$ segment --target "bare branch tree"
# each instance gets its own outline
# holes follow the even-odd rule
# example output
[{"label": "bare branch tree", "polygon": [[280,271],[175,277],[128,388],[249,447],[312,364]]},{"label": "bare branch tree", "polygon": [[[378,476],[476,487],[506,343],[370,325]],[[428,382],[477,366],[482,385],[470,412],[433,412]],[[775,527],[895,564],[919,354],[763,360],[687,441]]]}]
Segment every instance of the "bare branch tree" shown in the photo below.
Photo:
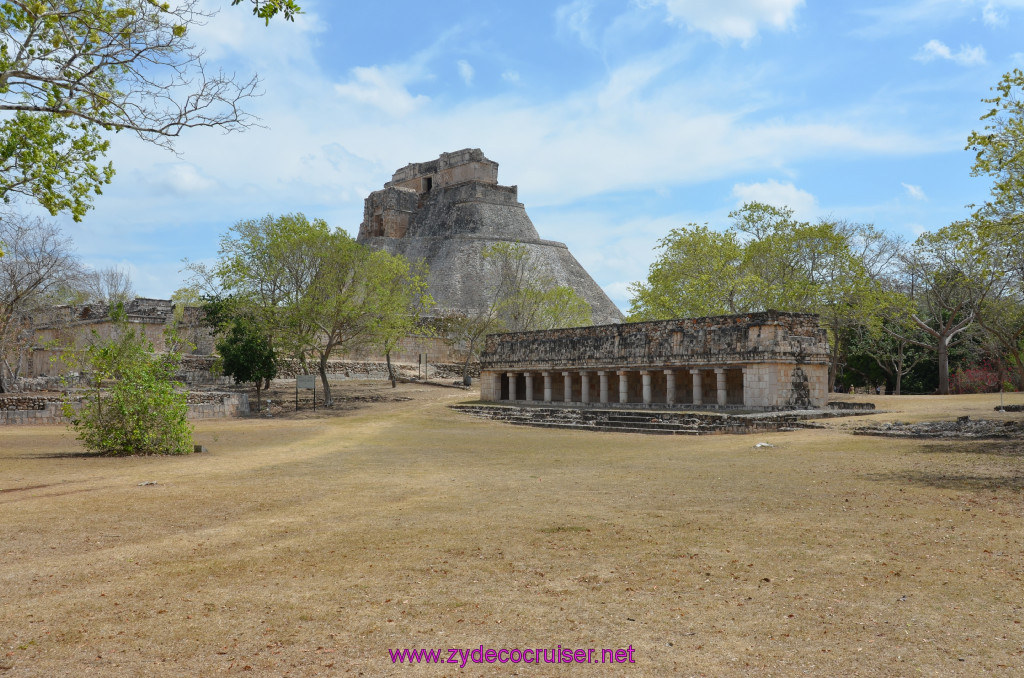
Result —
[{"label": "bare branch tree", "polygon": [[199,8],[199,0],[180,0],[173,6],[153,0],[85,0],[49,2],[5,1],[0,7],[0,110],[7,114],[0,126],[0,196],[7,202],[12,194],[24,194],[55,214],[68,209],[77,220],[91,207],[91,196],[112,180],[113,167],[96,165],[109,146],[103,132],[128,130],[147,142],[173,150],[175,139],[186,129],[205,127],[231,132],[244,129],[255,122],[240,106],[245,100],[258,95],[258,76],[243,80],[208,68],[203,54],[190,39],[190,29],[203,24],[211,16]]},{"label": "bare branch tree", "polygon": [[0,258],[0,392],[5,392],[21,372],[25,359],[35,343],[37,328],[50,323],[54,307],[72,301],[84,283],[83,269],[72,249],[71,241],[62,234],[56,225],[40,220],[9,213],[0,215],[0,240],[3,244],[4,256]]},{"label": "bare branch tree", "polygon": [[125,304],[135,298],[135,291],[130,276],[126,270],[119,267],[108,267],[89,272],[85,277],[86,292],[89,296],[89,301],[101,302],[111,306],[121,303]]},{"label": "bare branch tree", "polygon": [[50,114],[92,123],[108,129],[133,131],[144,140],[173,149],[173,138],[189,127],[215,127],[229,131],[245,129],[252,118],[239,108],[239,102],[257,93],[258,77],[240,83],[222,72],[208,73],[202,52],[188,38],[189,29],[202,24],[211,16],[198,8],[198,0],[186,0],[170,8],[149,0],[133,0],[38,3],[9,0],[0,14],[0,36],[7,48],[0,72],[0,110]]}]

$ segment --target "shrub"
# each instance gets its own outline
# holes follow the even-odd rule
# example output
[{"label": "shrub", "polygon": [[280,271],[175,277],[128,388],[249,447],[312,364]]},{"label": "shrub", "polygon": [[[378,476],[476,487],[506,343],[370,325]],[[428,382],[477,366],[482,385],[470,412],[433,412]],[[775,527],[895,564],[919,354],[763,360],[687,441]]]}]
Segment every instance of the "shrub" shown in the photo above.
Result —
[{"label": "shrub", "polygon": [[999,372],[989,364],[984,363],[970,367],[958,369],[953,376],[951,386],[951,392],[957,394],[984,393],[999,392],[1001,384]]},{"label": "shrub", "polygon": [[116,328],[113,338],[103,341],[93,331],[93,341],[80,355],[81,366],[91,374],[94,386],[83,398],[79,410],[70,403],[64,403],[64,410],[79,438],[88,449],[104,454],[118,456],[141,454],[186,454],[192,452],[192,427],[187,421],[187,393],[176,391],[173,376],[180,359],[180,354],[155,355],[151,341],[124,321],[123,312],[115,316]]}]

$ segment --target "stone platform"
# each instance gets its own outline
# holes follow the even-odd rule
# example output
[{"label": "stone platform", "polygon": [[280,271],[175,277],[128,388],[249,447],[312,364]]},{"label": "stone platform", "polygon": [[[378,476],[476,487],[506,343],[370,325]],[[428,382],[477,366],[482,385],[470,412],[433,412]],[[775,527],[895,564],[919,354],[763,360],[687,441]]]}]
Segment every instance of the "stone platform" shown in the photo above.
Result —
[{"label": "stone platform", "polygon": [[513,424],[549,428],[666,435],[746,434],[765,432],[790,431],[809,428],[823,428],[822,424],[807,421],[813,419],[863,415],[864,412],[828,410],[795,410],[780,412],[735,413],[684,411],[662,411],[642,409],[612,409],[522,406],[479,404],[456,404],[451,409],[477,417]]}]

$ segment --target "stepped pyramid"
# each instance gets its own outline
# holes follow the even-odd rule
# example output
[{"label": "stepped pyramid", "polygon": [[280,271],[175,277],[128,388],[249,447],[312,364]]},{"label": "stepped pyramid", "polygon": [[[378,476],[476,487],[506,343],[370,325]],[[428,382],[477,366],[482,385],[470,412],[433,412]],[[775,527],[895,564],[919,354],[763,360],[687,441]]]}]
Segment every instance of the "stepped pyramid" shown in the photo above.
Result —
[{"label": "stepped pyramid", "polygon": [[501,241],[521,243],[528,248],[534,261],[559,284],[572,288],[591,306],[593,324],[620,323],[624,316],[562,243],[540,238],[523,205],[517,198],[517,187],[498,185],[498,164],[486,158],[480,149],[463,149],[424,163],[413,163],[397,171],[383,189],[373,192],[365,200],[364,217],[356,240],[362,244],[415,260],[425,260],[429,267],[429,291],[440,312],[471,312],[485,306],[486,275],[482,253],[485,248]]}]

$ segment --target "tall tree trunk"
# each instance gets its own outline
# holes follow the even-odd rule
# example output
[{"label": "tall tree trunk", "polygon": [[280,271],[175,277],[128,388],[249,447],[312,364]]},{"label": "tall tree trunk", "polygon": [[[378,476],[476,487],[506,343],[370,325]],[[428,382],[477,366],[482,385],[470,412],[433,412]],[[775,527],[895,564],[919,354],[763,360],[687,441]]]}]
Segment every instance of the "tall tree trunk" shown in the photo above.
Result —
[{"label": "tall tree trunk", "polygon": [[944,336],[939,336],[937,348],[939,376],[939,394],[944,395],[949,395],[949,375],[948,352],[948,337]]},{"label": "tall tree trunk", "polygon": [[318,367],[323,389],[324,407],[329,407],[333,405],[333,400],[327,375],[327,354],[325,353],[320,356]]},{"label": "tall tree trunk", "polygon": [[467,356],[464,363],[463,374],[463,385],[470,386],[472,382],[469,373],[469,366],[473,353],[473,347],[475,342],[471,340],[467,349]]},{"label": "tall tree trunk", "polygon": [[390,357],[390,351],[386,351],[386,360],[388,373],[392,386],[392,388],[396,388],[396,379],[394,371],[392,365]]},{"label": "tall tree trunk", "polygon": [[262,380],[258,378],[255,382],[256,390],[256,411],[259,412],[261,411],[261,390]]},{"label": "tall tree trunk", "polygon": [[901,387],[902,377],[904,373],[904,345],[901,341],[899,345],[899,351],[896,365],[894,370],[896,379],[894,395],[901,396]]}]

